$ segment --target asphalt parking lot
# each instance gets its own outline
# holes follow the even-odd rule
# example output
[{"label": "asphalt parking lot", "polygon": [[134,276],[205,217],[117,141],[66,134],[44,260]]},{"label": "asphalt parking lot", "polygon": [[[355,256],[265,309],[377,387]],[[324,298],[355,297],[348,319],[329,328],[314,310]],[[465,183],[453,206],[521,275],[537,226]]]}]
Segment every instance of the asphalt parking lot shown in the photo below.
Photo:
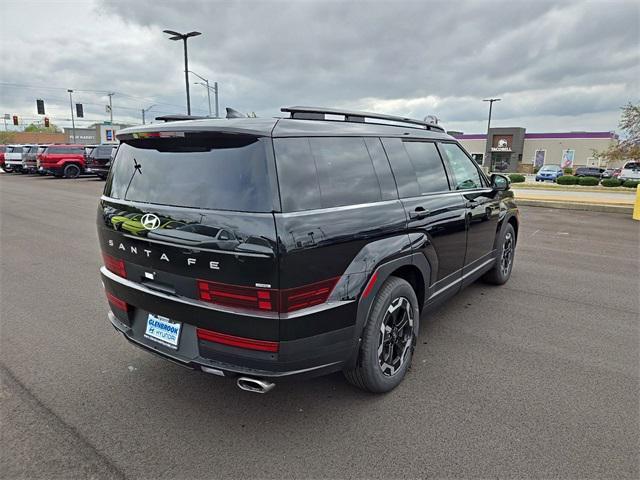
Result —
[{"label": "asphalt parking lot", "polygon": [[184,369],[134,348],[116,333],[106,319],[107,305],[97,272],[101,263],[95,232],[96,204],[104,183],[94,178],[71,180],[0,174],[1,414],[1,478],[366,478],[485,477],[638,478],[639,412],[639,224],[626,215],[522,207],[522,223],[513,276],[504,287],[475,284],[423,319],[420,340],[410,373],[402,385],[388,395],[367,395],[349,386],[339,374],[298,383],[280,384],[266,396],[239,391],[233,382]]}]

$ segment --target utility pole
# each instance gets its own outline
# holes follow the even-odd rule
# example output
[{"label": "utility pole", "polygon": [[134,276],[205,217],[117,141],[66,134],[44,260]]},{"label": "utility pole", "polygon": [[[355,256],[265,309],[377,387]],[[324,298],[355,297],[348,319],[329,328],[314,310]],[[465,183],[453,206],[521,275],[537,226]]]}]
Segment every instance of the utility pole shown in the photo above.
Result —
[{"label": "utility pole", "polygon": [[112,96],[115,95],[115,92],[111,92],[106,94],[109,96],[109,103],[110,121],[110,125],[113,126],[113,119],[112,100]]},{"label": "utility pole", "polygon": [[189,75],[188,64],[188,57],[187,42],[188,38],[196,36],[201,35],[201,32],[194,31],[184,34],[175,31],[169,30],[164,30],[163,32],[170,35],[169,39],[175,41],[179,40],[183,40],[184,49],[185,77],[186,96],[187,104],[187,114],[191,115],[190,99],[189,82],[188,73]]},{"label": "utility pole", "polygon": [[219,111],[218,92],[218,81],[214,82],[215,105],[215,118],[219,118]]},{"label": "utility pole", "polygon": [[73,142],[76,143],[75,125],[73,103],[72,96],[73,90],[71,89],[66,90],[68,91],[70,99],[70,106],[71,112],[72,124]]},{"label": "utility pole", "polygon": [[[490,98],[488,99],[483,99],[483,102],[489,102],[489,109],[488,122],[486,139],[486,143],[485,152],[488,162],[488,167],[491,168],[491,146],[489,142],[490,138],[490,130],[492,111],[492,106],[494,102],[502,101],[500,98]],[[483,165],[487,163],[483,162]]]},{"label": "utility pole", "polygon": [[144,108],[141,110],[142,114],[142,120],[143,124],[146,124],[145,119],[145,113],[151,110],[155,105],[151,105],[151,106],[145,109]]}]

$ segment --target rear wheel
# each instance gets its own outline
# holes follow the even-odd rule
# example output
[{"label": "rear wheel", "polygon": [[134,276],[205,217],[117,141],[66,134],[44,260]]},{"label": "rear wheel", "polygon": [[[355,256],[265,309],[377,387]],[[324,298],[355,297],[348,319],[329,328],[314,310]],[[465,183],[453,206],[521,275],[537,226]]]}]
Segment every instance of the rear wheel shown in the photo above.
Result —
[{"label": "rear wheel", "polygon": [[361,389],[377,393],[390,391],[401,383],[411,363],[413,351],[419,329],[419,312],[416,294],[408,282],[398,277],[389,277],[376,296],[364,329],[356,367],[351,370],[345,370],[344,374],[349,382]]},{"label": "rear wheel", "polygon": [[77,178],[80,174],[81,173],[80,169],[77,165],[73,164],[68,164],[68,165],[64,167],[63,174],[64,178]]},{"label": "rear wheel", "polygon": [[498,255],[494,267],[483,276],[483,280],[490,284],[501,285],[505,283],[509,280],[512,270],[515,252],[516,241],[515,230],[511,224],[507,224],[501,239],[500,240],[500,246],[498,250]]}]

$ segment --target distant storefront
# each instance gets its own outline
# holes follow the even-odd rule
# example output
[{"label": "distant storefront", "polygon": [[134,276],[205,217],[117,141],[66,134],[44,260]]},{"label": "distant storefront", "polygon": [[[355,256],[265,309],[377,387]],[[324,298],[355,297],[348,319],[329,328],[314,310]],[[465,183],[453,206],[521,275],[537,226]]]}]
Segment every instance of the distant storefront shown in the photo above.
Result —
[{"label": "distant storefront", "polygon": [[65,129],[65,133],[67,134],[67,141],[71,143],[86,144],[84,145],[94,144],[117,143],[116,134],[119,130],[126,127],[122,125],[98,124],[94,124],[87,128],[75,128],[75,141],[74,138],[74,130],[70,128]]},{"label": "distant storefront", "polygon": [[[525,129],[520,127],[511,128],[492,128],[489,132],[489,143],[485,134],[465,134],[457,132],[450,132],[480,164],[492,171],[532,173],[535,168],[546,164],[551,165],[561,165],[562,167],[601,166],[599,161],[594,155],[594,151],[603,151],[618,142],[618,136],[613,132],[573,132],[551,133],[526,133]],[[616,167],[620,165],[611,165],[607,166]]]}]

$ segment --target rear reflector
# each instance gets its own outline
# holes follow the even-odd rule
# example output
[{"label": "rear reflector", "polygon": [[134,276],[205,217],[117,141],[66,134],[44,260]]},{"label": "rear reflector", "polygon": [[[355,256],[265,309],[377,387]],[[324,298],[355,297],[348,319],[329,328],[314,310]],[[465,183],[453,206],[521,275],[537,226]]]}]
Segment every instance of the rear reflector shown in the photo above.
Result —
[{"label": "rear reflector", "polygon": [[266,289],[224,284],[202,280],[197,280],[200,299],[209,302],[222,305],[258,310],[284,313],[291,312],[326,302],[328,298],[340,277],[331,279],[299,287],[282,290]]},{"label": "rear reflector", "polygon": [[110,304],[122,311],[127,312],[128,310],[128,304],[122,300],[118,298],[112,294],[108,292],[105,292],[108,300]]},{"label": "rear reflector", "polygon": [[204,329],[197,328],[197,336],[199,340],[203,340],[215,343],[223,344],[236,347],[254,350],[270,352],[278,352],[279,346],[278,342],[258,340],[250,339],[216,332]]},{"label": "rear reflector", "polygon": [[362,295],[363,298],[367,298],[374,286],[377,280],[378,274],[377,270],[372,276],[369,281]]},{"label": "rear reflector", "polygon": [[127,278],[126,271],[124,261],[120,259],[117,259],[107,254],[103,253],[103,256],[105,267],[112,272],[124,278]]}]

